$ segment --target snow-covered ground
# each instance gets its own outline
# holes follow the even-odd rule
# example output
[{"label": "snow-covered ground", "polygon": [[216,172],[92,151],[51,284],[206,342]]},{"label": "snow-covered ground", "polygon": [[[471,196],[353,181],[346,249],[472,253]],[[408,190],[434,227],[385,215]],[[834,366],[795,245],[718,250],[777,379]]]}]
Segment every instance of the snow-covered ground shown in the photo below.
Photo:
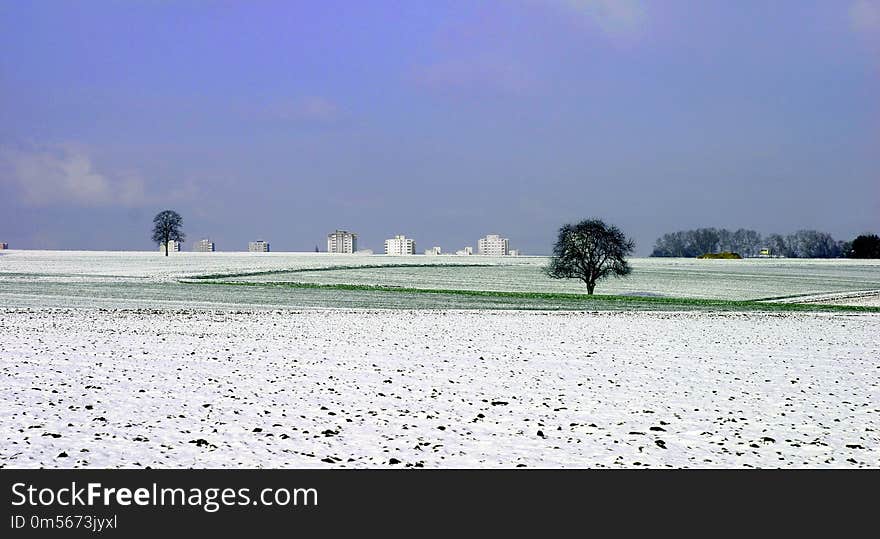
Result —
[{"label": "snow-covered ground", "polygon": [[[749,466],[880,466],[880,318],[879,314],[725,312],[717,309],[688,312],[532,312],[465,309],[592,309],[590,302],[557,304],[551,299],[277,287],[271,281],[365,284],[420,288],[582,292],[581,285],[550,280],[540,272],[543,258],[337,256],[308,253],[179,253],[166,258],[156,253],[7,251],[0,256],[0,467],[209,467],[422,466],[426,467]],[[634,277],[602,284],[600,292],[739,299],[781,297],[780,301],[875,304],[880,284],[880,261],[845,261],[633,259]],[[240,277],[258,285],[187,284],[180,279],[268,271],[285,273]]]},{"label": "snow-covered ground", "polygon": [[[630,261],[634,272],[625,279],[609,279],[600,283],[597,289],[600,294],[641,295],[732,300],[757,300],[769,298],[811,295],[819,293],[880,292],[880,260],[807,260],[785,259],[713,260],[655,258],[635,258]],[[491,265],[464,267],[460,265],[433,267],[423,265],[398,267],[392,266],[355,267],[328,271],[303,271],[227,278],[222,280],[253,282],[301,282],[325,284],[353,284],[442,289],[457,289],[557,293],[584,293],[583,284],[576,280],[559,280],[548,278],[542,271],[546,257],[486,259]],[[484,261],[483,257],[465,257],[475,262]],[[420,259],[440,260],[444,257],[416,257]],[[382,257],[374,257],[373,264],[382,263]]]},{"label": "snow-covered ground", "polygon": [[876,290],[869,290],[867,291],[862,291],[831,293],[816,294],[800,296],[775,300],[772,302],[789,303],[808,303],[832,305],[845,305],[869,307],[880,307],[880,291]]},{"label": "snow-covered ground", "polygon": [[437,264],[468,264],[523,260],[528,258],[502,257],[453,257],[401,256],[337,254],[306,252],[277,252],[261,253],[239,252],[185,252],[171,253],[167,257],[161,252],[127,251],[67,251],[9,250],[0,253],[0,277],[33,275],[40,277],[94,278],[111,277],[134,279],[146,279],[157,282],[168,281],[195,275],[249,272],[279,271],[296,269],[385,264]]},{"label": "snow-covered ground", "polygon": [[[280,273],[221,278],[259,283],[281,281],[329,284],[360,284],[423,288],[578,293],[584,293],[584,286],[578,280],[551,280],[540,270],[548,261],[543,257],[331,255],[326,253],[250,253],[230,252],[202,253],[182,252],[166,257],[158,252],[6,251],[0,255],[0,305],[5,295],[30,296],[29,304],[38,304],[37,298],[71,295],[70,284],[88,292],[89,297],[111,300],[117,297],[154,301],[157,297],[151,292],[142,296],[137,288],[171,285],[187,277],[275,271]],[[664,258],[633,258],[633,275],[625,279],[610,279],[600,284],[596,293],[741,300],[872,291],[880,293],[880,260],[810,260],[786,259],[708,260]],[[184,298],[173,306],[187,308],[192,300],[211,302],[214,298],[205,296],[206,288],[196,293],[172,295]],[[216,288],[218,304],[242,302],[251,304],[247,296],[230,299],[228,293]]]},{"label": "snow-covered ground", "polygon": [[471,311],[296,311],[21,309],[0,307],[0,466],[9,467],[514,467],[743,467],[880,467],[880,317],[873,314],[663,313],[550,313]]},{"label": "snow-covered ground", "polygon": [[822,301],[823,304],[836,305],[844,305],[868,307],[880,307],[880,292],[874,290],[872,293],[868,293],[861,295],[850,295]]}]

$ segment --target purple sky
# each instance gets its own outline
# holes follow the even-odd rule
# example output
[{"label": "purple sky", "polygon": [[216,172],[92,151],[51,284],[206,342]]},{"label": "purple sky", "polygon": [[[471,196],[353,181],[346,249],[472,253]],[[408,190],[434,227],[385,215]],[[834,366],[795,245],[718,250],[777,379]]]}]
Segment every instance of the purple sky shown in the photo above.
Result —
[{"label": "purple sky", "polygon": [[310,250],[337,226],[359,232],[361,246],[382,250],[382,239],[400,233],[415,237],[419,251],[436,244],[452,252],[488,233],[502,233],[528,254],[549,253],[556,229],[565,222],[595,216],[617,224],[636,239],[639,254],[647,254],[660,233],[701,226],[746,227],[769,233],[816,227],[844,240],[866,231],[880,232],[880,0],[778,1],[500,0],[496,1],[182,2],[160,1],[19,2],[0,0],[0,239],[15,248],[150,249],[151,217],[162,208],[178,209],[190,241],[210,236],[221,250],[244,250],[249,240],[267,239],[275,250]]}]

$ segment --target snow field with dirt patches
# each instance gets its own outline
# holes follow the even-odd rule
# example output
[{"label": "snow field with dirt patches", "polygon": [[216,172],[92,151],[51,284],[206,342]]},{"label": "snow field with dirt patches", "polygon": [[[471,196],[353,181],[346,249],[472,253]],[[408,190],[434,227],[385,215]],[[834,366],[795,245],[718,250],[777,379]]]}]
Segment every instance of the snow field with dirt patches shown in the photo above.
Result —
[{"label": "snow field with dirt patches", "polygon": [[0,310],[0,374],[3,390],[0,400],[0,466],[9,467],[603,467],[880,467],[880,319],[876,315],[732,313],[552,313],[465,311],[217,311],[60,309],[6,309]]}]

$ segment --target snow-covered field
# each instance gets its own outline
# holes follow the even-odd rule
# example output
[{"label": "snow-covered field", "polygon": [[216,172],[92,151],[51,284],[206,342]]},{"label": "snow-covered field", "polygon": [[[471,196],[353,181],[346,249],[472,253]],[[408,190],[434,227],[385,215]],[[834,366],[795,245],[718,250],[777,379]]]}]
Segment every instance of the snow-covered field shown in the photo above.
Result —
[{"label": "snow-covered field", "polygon": [[[0,467],[248,467],[385,466],[464,467],[713,466],[880,467],[880,314],[727,312],[719,308],[688,312],[596,311],[593,303],[569,303],[562,308],[592,312],[549,312],[560,307],[549,300],[388,292],[183,283],[178,280],[223,273],[222,280],[294,281],[457,289],[582,292],[577,284],[552,281],[540,274],[541,258],[331,256],[310,254],[186,253],[177,254],[10,251],[0,254]],[[781,301],[856,302],[870,306],[880,286],[878,261],[714,261],[635,259],[633,279],[610,282],[599,288],[604,293],[743,299],[788,297]],[[245,277],[227,275],[265,271],[284,272]],[[325,270],[334,266],[398,266]],[[450,267],[446,264],[485,264],[489,267]],[[444,264],[413,268],[402,264]]]},{"label": "snow-covered field", "polygon": [[6,309],[0,312],[3,378],[0,465],[19,467],[318,467],[322,466],[529,467],[647,466],[880,467],[880,320],[874,315],[729,313],[556,313],[441,311],[130,311]]},{"label": "snow-covered field", "polygon": [[[381,301],[352,302],[353,294],[273,291],[269,296],[255,289],[244,292],[223,287],[193,289],[192,285],[181,285],[177,280],[217,274],[220,280],[268,283],[283,281],[303,283],[369,285],[438,289],[584,293],[584,286],[576,281],[561,281],[548,278],[540,271],[548,259],[541,257],[425,256],[400,257],[298,253],[174,253],[167,258],[156,252],[7,251],[0,255],[0,301],[8,297],[11,305],[63,307],[72,304],[117,307],[139,306],[188,308],[195,305],[292,307],[381,306]],[[740,300],[801,296],[805,299],[817,295],[880,293],[880,260],[813,260],[777,259],[719,260],[633,258],[634,273],[627,279],[611,279],[600,284],[596,293]],[[416,308],[431,307],[424,297],[412,297]],[[463,302],[450,306],[480,308],[484,305]],[[278,272],[235,277],[237,273]],[[394,307],[405,306],[400,297]]]},{"label": "snow-covered field", "polygon": [[790,298],[785,298],[772,301],[783,303],[809,303],[829,305],[846,305],[868,307],[880,307],[880,290],[871,290],[867,291],[846,292],[828,293],[823,293],[804,296],[797,296]]},{"label": "snow-covered field", "polygon": [[[817,293],[848,293],[872,290],[880,294],[880,261],[751,259],[747,260],[717,260],[637,258],[631,261],[633,272],[627,279],[612,279],[602,282],[596,291],[602,294],[640,295],[735,300],[753,300],[787,296],[805,296]],[[285,281],[330,284],[381,284],[386,286],[451,289],[565,293],[584,293],[583,284],[575,280],[553,280],[544,275],[541,269],[548,261],[541,257],[493,259],[491,265],[474,267],[450,266],[363,267],[323,271],[301,271],[263,275],[236,277],[227,280],[251,282],[281,282]],[[445,264],[443,257],[417,257],[422,260],[431,259]],[[469,257],[472,262],[481,262],[483,257]]]},{"label": "snow-covered field", "polygon": [[[171,253],[168,257],[158,252],[126,251],[60,251],[11,250],[0,253],[0,275],[31,275],[74,278],[107,276],[164,281],[197,275],[224,273],[274,271],[337,266],[370,265],[391,263],[426,264],[437,263],[437,258],[422,256],[346,255],[336,255],[325,253],[279,252],[261,253],[237,252],[218,252],[210,253],[188,252]],[[443,264],[477,264],[473,257],[442,257]],[[480,257],[480,263],[489,263],[506,259],[493,257]]]}]

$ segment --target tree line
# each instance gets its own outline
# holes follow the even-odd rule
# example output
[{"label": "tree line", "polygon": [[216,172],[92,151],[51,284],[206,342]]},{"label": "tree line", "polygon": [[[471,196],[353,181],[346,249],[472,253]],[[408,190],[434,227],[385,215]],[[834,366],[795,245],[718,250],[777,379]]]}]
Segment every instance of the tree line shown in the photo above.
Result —
[{"label": "tree line", "polygon": [[876,235],[862,235],[852,241],[837,241],[830,234],[814,230],[801,230],[788,235],[770,234],[765,237],[756,231],[748,229],[740,229],[733,231],[722,228],[700,228],[664,234],[656,240],[651,257],[694,257],[709,253],[732,252],[747,257],[759,255],[766,248],[771,256],[781,256],[795,258],[836,258],[841,257],[864,258],[877,258],[877,245],[880,241]]}]

